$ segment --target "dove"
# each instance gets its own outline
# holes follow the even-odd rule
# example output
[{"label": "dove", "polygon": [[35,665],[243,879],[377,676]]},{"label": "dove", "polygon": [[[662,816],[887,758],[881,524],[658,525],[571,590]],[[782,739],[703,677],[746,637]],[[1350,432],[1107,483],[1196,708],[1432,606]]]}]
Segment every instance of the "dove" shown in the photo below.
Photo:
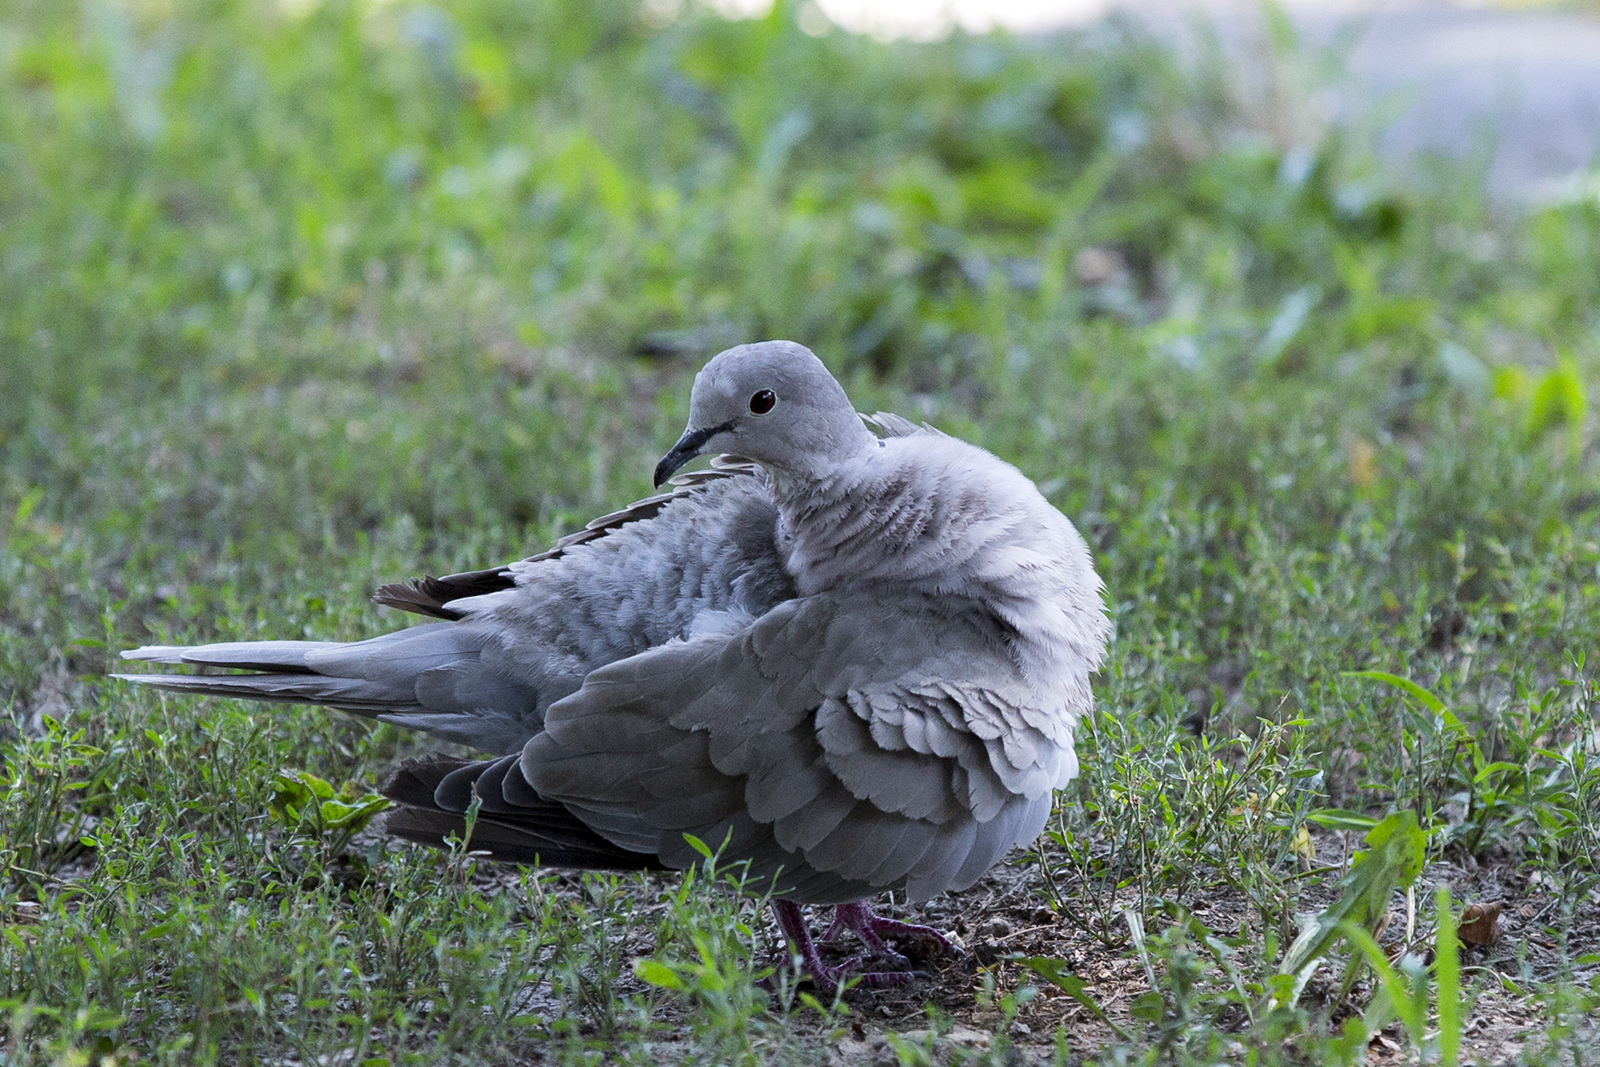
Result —
[{"label": "dove", "polygon": [[[1078,766],[1072,738],[1112,631],[1088,548],[1071,522],[1016,468],[978,447],[893,415],[861,416],[818,356],[795,342],[769,341],[732,347],[709,360],[693,381],[688,426],[653,472],[658,494],[596,521],[542,553],[502,567],[384,586],[376,601],[435,620],[359,642],[275,641],[135,648],[124,658],[201,667],[202,673],[118,675],[132,682],[180,692],[327,706],[475,747],[491,759],[411,761],[387,784],[390,834],[435,845],[470,836],[470,847],[502,861],[609,870],[685,869],[699,860],[696,841],[721,847],[722,863],[746,864],[746,884],[771,894],[779,927],[812,983],[828,993],[852,976],[870,988],[911,980],[910,962],[889,943],[958,951],[940,931],[877,915],[870,900],[892,891],[915,903],[970,886],[1011,849],[1034,841]],[[834,906],[824,943],[851,933],[892,969],[867,971],[869,955],[826,965],[801,906]],[[709,453],[710,468],[679,475],[686,463]]]}]

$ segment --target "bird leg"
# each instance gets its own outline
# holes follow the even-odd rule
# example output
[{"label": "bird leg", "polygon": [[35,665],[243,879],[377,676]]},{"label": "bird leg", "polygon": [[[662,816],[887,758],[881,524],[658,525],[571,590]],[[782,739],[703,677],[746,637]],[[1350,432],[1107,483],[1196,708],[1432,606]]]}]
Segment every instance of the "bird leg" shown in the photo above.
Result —
[{"label": "bird leg", "polygon": [[908,969],[896,971],[858,971],[864,962],[863,956],[852,957],[837,965],[824,964],[800,906],[790,901],[774,899],[773,906],[780,928],[790,947],[791,953],[800,957],[802,972],[820,992],[829,997],[836,996],[843,981],[855,976],[863,988],[880,988],[905,984],[914,980],[919,974]]},{"label": "bird leg", "polygon": [[963,956],[964,952],[940,931],[930,926],[906,923],[892,918],[876,915],[866,900],[836,905],[834,918],[823,937],[823,941],[832,941],[847,931],[854,932],[869,949],[906,966],[910,965],[903,955],[887,944],[884,938],[931,943],[937,947],[939,956]]}]

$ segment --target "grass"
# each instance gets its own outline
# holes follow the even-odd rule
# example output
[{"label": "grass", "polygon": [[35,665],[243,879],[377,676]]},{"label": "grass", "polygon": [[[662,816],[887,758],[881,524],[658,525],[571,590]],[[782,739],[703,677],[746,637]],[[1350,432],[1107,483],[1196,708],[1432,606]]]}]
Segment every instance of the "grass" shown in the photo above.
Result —
[{"label": "grass", "polygon": [[[1215,49],[1181,59],[1131,28],[1108,25],[1046,42],[960,38],[924,46],[803,32],[793,5],[751,22],[605,0],[404,4],[15,1],[0,12],[0,692],[5,795],[0,802],[0,998],[6,1063],[812,1062],[837,1046],[864,1061],[1357,1062],[1363,1057],[1591,1063],[1600,990],[1600,681],[1600,498],[1592,395],[1600,378],[1600,204],[1488,202],[1476,174],[1445,163],[1398,175],[1305,104],[1332,64],[1280,34],[1251,92]],[[1017,463],[1087,534],[1118,632],[1079,743],[1083,767],[1038,850],[923,915],[965,933],[977,964],[894,999],[812,1005],[750,984],[770,963],[770,931],[724,870],[649,879],[480,868],[474,859],[387,847],[350,813],[416,739],[329,713],[141,694],[102,680],[118,649],[151,641],[368,636],[396,625],[367,600],[380,582],[518,557],[645,491],[653,461],[682,426],[692,371],[727,342],[790,336],[822,352],[862,406],[922,416]],[[1456,907],[1504,901],[1506,936],[1487,946],[1456,940]],[[1391,839],[1422,855],[1420,873],[1387,851]]]}]

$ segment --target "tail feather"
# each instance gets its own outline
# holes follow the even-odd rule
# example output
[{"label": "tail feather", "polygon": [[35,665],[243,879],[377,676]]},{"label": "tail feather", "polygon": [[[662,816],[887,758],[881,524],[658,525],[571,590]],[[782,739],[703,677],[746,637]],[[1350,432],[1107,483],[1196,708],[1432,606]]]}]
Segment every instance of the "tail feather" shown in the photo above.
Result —
[{"label": "tail feather", "polygon": [[317,704],[371,718],[417,708],[415,697],[392,691],[379,690],[364,680],[330,677],[306,673],[227,675],[191,675],[115,674],[111,677],[168,691],[273,702]]},{"label": "tail feather", "polygon": [[251,642],[222,643],[200,646],[147,646],[120,653],[123,659],[148,661],[169,664],[187,664],[255,670],[304,673],[314,670],[307,663],[307,653],[327,646],[324,642],[301,641],[263,641]]},{"label": "tail feather", "polygon": [[538,691],[483,660],[486,633],[470,624],[445,623],[425,624],[362,641],[345,643],[298,641],[233,642],[194,646],[149,646],[122,653],[124,659],[263,673],[143,674],[118,674],[113,677],[170,691],[276,702],[317,704],[427,732],[487,751],[505,753],[519,750],[538,728]]}]

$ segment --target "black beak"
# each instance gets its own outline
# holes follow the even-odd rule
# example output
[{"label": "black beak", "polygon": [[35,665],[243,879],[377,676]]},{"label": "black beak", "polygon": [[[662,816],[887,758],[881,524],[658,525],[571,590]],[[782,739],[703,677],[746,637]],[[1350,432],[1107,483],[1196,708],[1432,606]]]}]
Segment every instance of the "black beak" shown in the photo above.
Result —
[{"label": "black beak", "polygon": [[658,489],[679,469],[699,454],[706,442],[718,434],[733,428],[733,423],[726,423],[715,427],[686,430],[674,446],[659,462],[654,473],[654,484]]}]

